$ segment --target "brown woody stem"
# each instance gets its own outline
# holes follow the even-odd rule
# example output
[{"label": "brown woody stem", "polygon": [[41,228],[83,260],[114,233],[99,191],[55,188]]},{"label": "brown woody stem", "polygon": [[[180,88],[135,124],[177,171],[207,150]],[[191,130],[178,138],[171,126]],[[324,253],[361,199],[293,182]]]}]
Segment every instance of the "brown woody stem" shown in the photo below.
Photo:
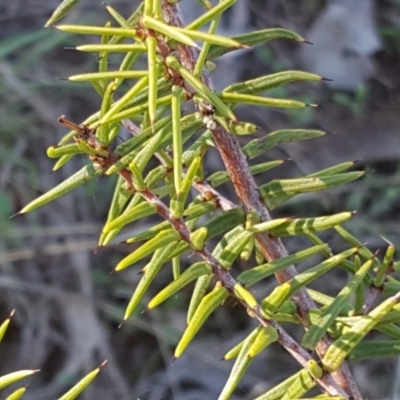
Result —
[{"label": "brown woody stem", "polygon": [[[256,211],[263,222],[271,219],[269,212],[260,197],[258,188],[250,172],[247,160],[237,140],[219,125],[212,132],[215,143],[220,153],[237,195],[246,211]],[[271,237],[267,233],[257,235],[257,240],[266,259],[272,261],[287,256],[288,252],[280,239]],[[343,363],[339,369],[332,374],[334,381],[346,392],[345,396],[357,400],[363,400],[346,363]],[[317,307],[305,289],[301,289],[294,298],[302,324],[307,328],[308,324],[306,317],[310,309]],[[185,22],[178,5],[172,4],[167,0],[163,0],[163,6],[166,22],[174,26],[185,27]],[[197,50],[181,44],[178,48],[178,56],[183,66],[193,72],[198,55]],[[291,266],[285,270],[276,274],[277,280],[282,283],[298,275],[295,266]],[[321,359],[333,342],[325,335],[318,344],[316,350]],[[207,71],[203,71],[202,77],[203,81],[210,89],[214,89],[211,79]]]}]

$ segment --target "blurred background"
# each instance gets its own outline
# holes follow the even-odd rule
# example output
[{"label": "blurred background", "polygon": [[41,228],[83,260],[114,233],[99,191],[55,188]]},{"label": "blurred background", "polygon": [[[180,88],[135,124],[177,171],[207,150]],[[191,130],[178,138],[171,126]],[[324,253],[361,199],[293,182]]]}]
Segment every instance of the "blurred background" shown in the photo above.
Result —
[{"label": "blurred background", "polygon": [[[67,131],[56,122],[61,114],[78,123],[99,108],[100,98],[90,86],[61,80],[75,73],[97,70],[97,56],[65,49],[79,44],[94,43],[98,38],[65,34],[42,27],[60,2],[56,0],[5,1],[0,0],[0,320],[4,320],[12,309],[17,310],[0,351],[0,375],[20,369],[42,369],[30,381],[26,399],[53,400],[85,374],[107,359],[109,363],[81,399],[201,400],[216,399],[226,380],[232,363],[218,361],[228,349],[241,340],[255,326],[242,309],[229,302],[212,316],[183,357],[170,367],[173,350],[186,324],[186,310],[191,290],[185,290],[158,309],[143,314],[137,313],[118,329],[124,311],[139,277],[140,266],[131,268],[126,273],[109,275],[115,264],[133,248],[119,243],[145,225],[129,227],[109,246],[93,254],[111,199],[114,180],[103,179],[79,189],[36,211],[10,220],[9,216],[83,166],[86,160],[80,156],[55,173],[50,173],[54,162],[46,157],[46,149],[57,142]],[[315,45],[298,44],[281,40],[225,56],[219,62],[212,76],[219,90],[233,82],[287,69],[299,69],[317,73],[334,80],[330,83],[296,84],[274,90],[271,96],[300,99],[320,106],[290,111],[243,107],[238,110],[240,118],[255,122],[264,133],[283,128],[313,128],[328,131],[328,136],[316,140],[282,145],[265,155],[265,159],[288,159],[283,166],[261,177],[259,183],[274,178],[299,177],[342,162],[359,160],[355,167],[372,171],[363,180],[317,195],[304,195],[274,211],[274,215],[314,216],[355,209],[359,214],[346,226],[373,250],[384,248],[383,236],[399,246],[400,120],[400,0],[239,0],[223,19],[221,34],[232,34],[278,26],[294,30]],[[298,366],[278,345],[256,358],[233,399],[252,399],[297,370]],[[400,399],[400,389],[396,386],[397,366],[395,358],[355,364],[352,368],[364,397],[371,399]],[[64,22],[102,25],[110,18],[100,1],[82,0]],[[137,2],[109,0],[110,4],[127,18],[133,11]],[[335,272],[324,289],[334,295],[346,277],[344,272]],[[202,9],[194,0],[183,0],[181,5],[189,21]],[[170,271],[160,274],[144,303],[170,280]],[[275,281],[271,279],[254,288],[260,299],[273,289]],[[309,245],[306,240],[284,241],[291,253]],[[336,251],[344,245],[332,233],[324,237]],[[210,172],[222,167],[214,151],[207,167]],[[289,326],[289,331],[299,339],[298,332]],[[227,184],[226,194],[233,190]]]}]

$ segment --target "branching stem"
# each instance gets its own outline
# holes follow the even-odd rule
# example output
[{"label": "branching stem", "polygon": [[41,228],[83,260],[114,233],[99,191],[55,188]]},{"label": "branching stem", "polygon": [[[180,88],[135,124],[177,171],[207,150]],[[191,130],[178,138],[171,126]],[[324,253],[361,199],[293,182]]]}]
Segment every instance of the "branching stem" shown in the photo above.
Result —
[{"label": "branching stem", "polygon": [[[190,237],[191,232],[182,218],[176,219],[172,218],[168,207],[149,189],[139,192],[147,202],[154,204],[157,208],[158,214],[168,221],[171,225],[180,235],[181,239],[185,241],[191,246],[193,250],[209,263],[216,277],[229,292],[234,296],[234,286],[238,283],[231,275],[228,269],[223,268],[207,248],[196,250],[192,245]],[[279,337],[278,342],[305,368],[307,368],[307,363],[313,359],[308,352],[303,348],[276,322],[265,318],[261,315],[259,306],[254,309],[238,299],[247,310],[249,315],[254,318],[263,326],[272,326],[278,331]],[[328,372],[315,381],[328,393],[333,396],[344,396],[348,397],[347,393],[337,384]],[[200,182],[196,184],[198,189],[201,193],[205,193],[209,191],[214,191],[218,197],[221,208],[230,209],[237,207],[234,204],[220,195],[210,186],[205,182]],[[134,136],[140,133],[139,129],[130,121],[127,120],[122,123]],[[127,181],[128,187],[134,187],[130,173],[126,168],[118,172]],[[112,164],[116,162],[118,158],[111,152],[107,162]],[[225,205],[222,208],[221,204]]]},{"label": "branching stem", "polygon": [[[250,172],[247,160],[236,138],[228,133],[222,126],[217,125],[216,129],[212,130],[214,141],[220,153],[237,195],[246,211],[257,211],[262,221],[269,221],[271,218],[268,210],[261,200],[257,186]],[[280,239],[272,237],[266,233],[257,235],[257,240],[266,259],[272,261],[287,256],[288,252]],[[346,393],[346,397],[356,400],[362,400],[361,396],[347,365],[343,363],[340,368],[332,374],[335,381]],[[302,324],[307,328],[308,324],[306,317],[309,310],[316,307],[305,289],[301,289],[294,298]],[[186,25],[182,14],[178,5],[172,4],[167,0],[163,0],[163,8],[166,21],[171,25],[182,27]],[[180,62],[192,72],[196,64],[198,52],[195,48],[181,45],[178,48]],[[276,274],[277,280],[281,283],[285,282],[297,275],[295,266],[291,266],[285,270]],[[332,341],[325,335],[318,344],[316,350],[321,359]],[[210,89],[214,88],[208,72],[204,70],[202,76],[203,81]]]}]

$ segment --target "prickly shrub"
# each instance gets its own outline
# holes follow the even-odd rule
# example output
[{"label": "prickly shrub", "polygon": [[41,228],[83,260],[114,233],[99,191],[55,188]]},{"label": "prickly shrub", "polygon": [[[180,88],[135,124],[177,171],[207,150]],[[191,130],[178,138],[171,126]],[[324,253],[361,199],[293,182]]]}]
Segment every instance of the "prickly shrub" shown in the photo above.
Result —
[{"label": "prickly shrub", "polygon": [[[300,35],[284,29],[266,29],[231,37],[219,36],[216,32],[221,16],[235,1],[203,2],[204,14],[186,26],[176,0],[146,0],[131,16],[125,17],[107,5],[114,23],[103,26],[69,25],[54,25],[77,1],[65,1],[47,24],[70,34],[96,35],[99,43],[77,46],[78,51],[98,53],[99,71],[70,76],[70,81],[86,81],[102,98],[99,110],[80,123],[71,122],[63,116],[58,121],[70,130],[58,144],[48,149],[48,156],[57,159],[53,170],[61,169],[74,155],[85,154],[90,162],[67,180],[24,207],[19,214],[29,212],[90,181],[113,175],[119,175],[99,242],[99,248],[107,246],[127,224],[139,224],[143,218],[157,214],[164,220],[132,237],[127,242],[141,244],[115,266],[115,272],[134,267],[140,260],[149,258],[125,312],[124,321],[138,308],[161,268],[172,268],[173,280],[150,301],[146,308],[153,309],[191,283],[194,287],[187,314],[187,325],[175,350],[175,358],[179,358],[211,314],[229,297],[235,298],[257,322],[257,327],[224,356],[225,360],[235,359],[230,376],[221,391],[220,400],[229,399],[252,360],[274,341],[283,347],[299,362],[299,371],[262,395],[257,400],[300,398],[317,385],[323,395],[316,398],[362,399],[346,361],[398,354],[400,282],[392,276],[398,266],[393,260],[394,248],[391,244],[381,260],[340,225],[354,216],[352,212],[308,218],[272,218],[269,212],[299,194],[327,189],[359,179],[364,173],[350,170],[354,162],[343,163],[296,179],[276,179],[257,186],[253,177],[282,164],[281,160],[252,164],[254,160],[281,143],[312,139],[323,136],[324,132],[307,129],[290,129],[264,134],[253,123],[237,119],[235,109],[240,103],[267,107],[298,108],[313,106],[297,100],[272,98],[264,95],[268,90],[296,81],[322,81],[324,77],[301,71],[284,71],[233,84],[219,92],[215,91],[208,71],[215,59],[227,53],[277,39],[287,39],[306,42]],[[334,268],[343,268],[351,277],[335,298],[309,288],[310,283],[324,276]],[[328,229],[335,229],[349,247],[335,255],[317,234]],[[211,147],[216,147],[226,169],[207,175],[203,157]],[[294,254],[288,254],[280,238],[300,235],[308,237],[311,246]],[[274,289],[265,299],[257,299],[251,287],[272,275],[278,279]],[[294,265],[317,254],[323,257],[324,261],[298,274]],[[304,328],[301,342],[297,342],[285,329],[285,324],[299,324]],[[117,70],[108,70],[108,54],[117,52],[125,54]],[[235,202],[221,193],[217,187],[230,181],[239,200]],[[203,260],[181,268],[181,259],[194,252]],[[383,333],[391,340],[371,341],[364,339],[373,329]],[[120,144],[115,143],[122,125],[133,135],[130,139]],[[233,264],[240,259],[246,263],[246,270],[238,275]],[[147,56],[147,69],[141,70],[136,67],[138,60]],[[371,305],[380,292],[386,295],[378,305]],[[241,146],[237,137],[249,135],[249,139]],[[315,350],[315,358],[308,350]]]}]

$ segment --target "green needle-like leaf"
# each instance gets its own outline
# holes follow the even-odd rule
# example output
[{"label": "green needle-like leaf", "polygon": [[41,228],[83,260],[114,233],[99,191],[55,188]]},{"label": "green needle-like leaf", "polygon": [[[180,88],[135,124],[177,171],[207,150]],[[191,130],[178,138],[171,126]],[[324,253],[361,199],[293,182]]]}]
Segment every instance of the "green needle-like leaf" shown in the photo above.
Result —
[{"label": "green needle-like leaf", "polygon": [[216,210],[217,206],[215,202],[211,200],[207,202],[203,202],[199,204],[193,204],[189,205],[184,212],[183,216],[188,217],[199,217],[207,214],[211,214]]},{"label": "green needle-like leaf", "polygon": [[361,283],[364,277],[372,266],[372,260],[369,260],[359,269],[350,281],[340,292],[332,303],[328,307],[324,309],[320,317],[308,330],[303,337],[302,342],[302,346],[311,349],[315,348],[318,342],[326,332],[328,328],[339,314],[347,303],[350,297]]},{"label": "green needle-like leaf", "polygon": [[123,18],[115,9],[110,6],[106,4],[105,5],[107,10],[114,19],[121,27],[126,29],[130,29],[131,27],[128,21]]},{"label": "green needle-like leaf", "polygon": [[47,149],[47,156],[50,158],[56,158],[68,155],[68,156],[72,156],[78,154],[82,154],[83,152],[76,143],[72,143],[74,144],[68,144],[60,147],[56,147],[52,146]]},{"label": "green needle-like leaf", "polygon": [[224,129],[230,133],[237,135],[247,135],[252,134],[258,130],[257,126],[251,123],[238,121],[236,122],[224,117],[221,117],[214,113],[213,117],[215,121],[216,121],[221,125],[225,128]]},{"label": "green needle-like leaf", "polygon": [[127,320],[130,315],[135,311],[137,307],[140,303],[144,295],[152,282],[157,275],[161,268],[170,258],[175,249],[179,244],[179,240],[174,242],[170,243],[163,248],[159,248],[155,251],[151,260],[144,268],[142,277],[134,292],[125,312],[123,320]]},{"label": "green needle-like leaf", "polygon": [[268,391],[262,395],[256,398],[255,400],[281,400],[282,398],[285,394],[290,386],[295,382],[299,375],[300,375],[301,371],[299,371]]},{"label": "green needle-like leaf", "polygon": [[107,218],[106,224],[120,216],[122,211],[126,205],[128,201],[132,196],[132,193],[124,188],[125,181],[120,175],[115,186],[113,197],[110,206]]},{"label": "green needle-like leaf", "polygon": [[66,180],[33,201],[23,208],[18,214],[21,214],[29,212],[50,202],[65,194],[74,189],[102,175],[104,170],[98,165],[94,164],[86,165],[86,166]]},{"label": "green needle-like leaf", "polygon": [[[113,101],[113,95],[115,90],[116,90],[114,82],[110,82],[109,84],[105,86],[105,90],[103,96],[99,117],[100,119],[108,112],[112,105]],[[105,147],[109,144],[110,128],[112,128],[112,125],[105,126],[99,126],[96,130],[96,136],[100,144]]]},{"label": "green needle-like leaf", "polygon": [[84,140],[80,139],[75,139],[75,141],[80,150],[84,153],[90,156],[100,157],[107,158],[109,154],[107,150],[105,150],[99,146],[95,148],[88,144],[89,143]]},{"label": "green needle-like leaf", "polygon": [[170,224],[168,221],[164,221],[134,236],[129,238],[126,242],[127,243],[135,243],[153,238],[159,233],[170,228]]},{"label": "green needle-like leaf", "polygon": [[22,370],[4,375],[0,377],[0,389],[2,389],[20,380],[30,376],[40,371],[38,370]]},{"label": "green needle-like leaf", "polygon": [[130,169],[133,185],[136,191],[141,192],[142,192],[146,189],[146,185],[145,185],[141,170],[140,171],[137,165],[136,165],[134,161],[132,161],[129,165],[129,171]]},{"label": "green needle-like leaf", "polygon": [[[138,23],[140,18],[142,17],[144,9],[144,2],[142,2],[128,19],[126,20],[129,25],[130,28],[135,27],[136,27]],[[121,43],[124,39],[124,37],[116,35],[116,36],[111,37],[108,43],[109,44],[116,44]]]},{"label": "green needle-like leaf", "polygon": [[208,231],[207,239],[214,237],[222,233],[230,230],[234,227],[245,222],[245,214],[243,208],[239,208],[227,211],[226,211],[216,216],[208,221],[205,225]]},{"label": "green needle-like leaf", "polygon": [[268,208],[272,209],[280,205],[289,199],[299,194],[312,192],[327,189],[356,180],[365,175],[365,172],[354,171],[356,172],[350,172],[328,176],[324,175],[317,177],[280,180],[274,180],[267,184],[260,186],[260,192],[268,207]]},{"label": "green needle-like leaf", "polygon": [[[151,126],[147,129],[143,130],[139,136],[130,139],[124,143],[118,146],[115,152],[118,154],[125,155],[107,171],[107,174],[112,174],[126,167],[131,162],[134,157],[130,153],[144,143],[152,133]],[[160,129],[162,131],[159,136],[157,136],[157,142],[153,145],[158,145],[156,151],[167,146],[171,143],[172,139],[171,128],[170,130],[171,122],[170,116],[155,123],[154,128],[156,132]],[[183,139],[183,142],[188,139],[201,127],[202,123],[196,114],[192,114],[184,117],[181,122],[181,126]],[[146,153],[149,155],[153,155],[148,149]],[[141,159],[142,159],[142,156],[137,156]],[[158,141],[161,138],[161,142]]]},{"label": "green needle-like leaf", "polygon": [[147,307],[148,309],[152,309],[159,305],[166,300],[171,297],[180,290],[194,280],[204,275],[208,274],[212,271],[211,267],[208,263],[204,262],[198,262],[192,265],[167,286],[152,299],[149,303]]},{"label": "green needle-like leaf", "polygon": [[352,248],[336,255],[324,261],[316,266],[305,271],[297,275],[293,278],[288,281],[291,287],[289,292],[287,294],[287,299],[291,296],[301,288],[307,285],[311,282],[330,271],[334,267],[340,264],[344,260],[356,253],[358,250],[358,248]]},{"label": "green needle-like leaf", "polygon": [[126,79],[134,79],[141,78],[147,75],[147,71],[109,71],[107,72],[99,72],[74,75],[68,78],[71,81],[79,82],[88,81],[105,80],[109,80],[121,78]]},{"label": "green needle-like leaf", "polygon": [[281,130],[275,131],[262,138],[252,140],[243,147],[244,152],[248,158],[252,159],[261,155],[265,153],[269,150],[273,148],[278,144],[283,143],[306,140],[317,138],[325,135],[325,132],[318,130],[293,129],[291,130]]},{"label": "green needle-like leaf", "polygon": [[250,48],[250,46],[241,43],[231,38],[217,35],[210,33],[205,32],[198,30],[192,30],[184,28],[176,28],[176,30],[194,39],[206,42],[210,44],[214,44],[219,46],[228,47],[232,47],[237,49],[242,48]]},{"label": "green needle-like leaf", "polygon": [[373,259],[373,269],[377,268],[379,269],[381,264],[375,255],[362,243],[347,231],[339,224],[337,224],[334,228],[344,240],[346,240],[350,245],[359,247],[359,253],[361,257],[367,260],[372,259]]},{"label": "green needle-like leaf", "polygon": [[[176,195],[176,197],[172,199],[170,207],[171,211],[171,216],[174,218],[181,218],[185,211],[185,206],[187,198],[194,182],[196,178],[198,170],[200,167],[203,159],[201,156],[194,158],[188,169],[182,182],[179,189],[180,190]],[[174,181],[179,177],[174,177]]]},{"label": "green needle-like leaf", "polygon": [[400,354],[400,340],[375,340],[373,341],[364,341],[358,344],[351,352],[348,357],[351,361],[352,360],[375,359],[381,357],[398,357]]},{"label": "green needle-like leaf", "polygon": [[247,228],[247,231],[253,234],[257,234],[267,232],[272,230],[289,221],[290,221],[290,218],[281,218],[279,219],[275,219],[268,221],[267,221],[260,223],[255,224]]},{"label": "green needle-like leaf", "polygon": [[[293,180],[281,181],[283,186],[288,186],[279,188],[280,183],[276,181],[272,181],[268,184],[261,187],[266,189],[265,194],[267,197],[266,202],[268,207],[272,209],[280,205],[294,197],[295,195],[306,192],[318,191],[320,187],[324,188],[333,187],[345,183],[363,176],[366,172],[351,172],[342,174],[341,172],[346,170],[352,166],[355,162],[349,162],[334,166],[306,176],[306,177]],[[270,189],[273,193],[276,189],[277,192],[271,194],[271,198],[268,198]],[[295,188],[296,180],[299,185],[299,189]],[[290,190],[289,187],[293,184],[294,185]],[[286,189],[289,189],[285,194]],[[315,180],[310,178],[317,178]]]},{"label": "green needle-like leaf", "polygon": [[322,217],[300,219],[296,219],[290,220],[271,230],[270,234],[276,237],[287,236],[292,236],[320,231],[332,228],[346,221],[352,217],[356,213],[352,212],[342,212],[344,213],[335,214],[330,216]]},{"label": "green needle-like leaf", "polygon": [[234,4],[237,0],[224,0],[226,1],[222,1],[218,4],[213,7],[208,11],[186,26],[186,29],[189,29],[196,30],[204,25],[219,15]]},{"label": "green needle-like leaf", "polygon": [[8,318],[0,325],[0,344],[5,334],[10,323],[11,319],[15,312],[15,310],[13,310],[10,314]]},{"label": "green needle-like leaf", "polygon": [[378,270],[376,278],[374,280],[374,284],[376,287],[380,287],[383,283],[388,269],[392,262],[395,251],[395,248],[393,244],[390,244],[385,254],[383,261],[380,266]]},{"label": "green needle-like leaf", "polygon": [[241,260],[246,261],[248,261],[251,256],[251,255],[253,252],[255,244],[255,240],[253,237],[247,244],[244,249],[240,255]]},{"label": "green needle-like leaf", "polygon": [[224,92],[229,92],[233,93],[254,95],[269,90],[273,89],[291,82],[300,81],[320,81],[323,79],[321,76],[301,71],[283,71],[249,80],[244,82],[235,83],[224,89]]},{"label": "green needle-like leaf", "polygon": [[154,6],[154,1],[156,0],[144,0],[144,15],[147,16],[151,16],[153,14]]},{"label": "green needle-like leaf", "polygon": [[[285,162],[282,160],[272,161],[263,163],[250,167],[250,171],[253,176],[277,167],[283,164]],[[207,177],[207,181],[215,188],[230,180],[229,174],[225,171],[218,171]]]},{"label": "green needle-like leaf", "polygon": [[162,5],[162,0],[153,0],[153,15],[156,20],[163,20],[164,17]]},{"label": "green needle-like leaf", "polygon": [[[272,28],[248,33],[234,36],[233,35],[232,39],[244,45],[252,46],[263,43],[267,42],[274,39],[288,39],[302,42],[306,41],[301,36],[291,31],[285,29],[277,28]],[[208,57],[209,60],[215,59],[224,54],[237,49],[235,47],[227,48],[223,46],[212,46],[209,52]]]},{"label": "green needle-like leaf", "polygon": [[201,302],[205,295],[207,290],[211,283],[214,278],[214,273],[209,273],[211,274],[204,275],[198,278],[195,285],[189,306],[187,317],[187,322],[188,324],[193,317]]},{"label": "green needle-like leaf", "polygon": [[[141,131],[140,134],[129,139],[126,142],[122,143],[116,147],[115,152],[117,155],[122,156],[129,155],[136,150],[146,142],[153,134],[152,126]],[[171,120],[169,116],[156,122],[154,126],[154,130],[157,131],[164,127],[165,124],[170,124]],[[128,165],[132,158],[119,168],[121,169]]]},{"label": "green needle-like leaf", "polygon": [[[204,42],[200,52],[197,59],[195,67],[193,71],[194,76],[199,77],[201,76],[204,67],[207,63],[207,57],[210,49],[212,45],[208,42]],[[217,14],[211,22],[208,31],[208,33],[213,34],[215,33],[218,27],[220,21],[221,15]],[[210,5],[210,10],[212,7],[210,3]]]},{"label": "green needle-like leaf", "polygon": [[186,34],[186,30],[180,29],[169,25],[155,19],[147,15],[143,16],[143,23],[146,27],[162,34],[179,42],[189,46],[198,47],[196,43],[191,37]]},{"label": "green needle-like leaf", "polygon": [[25,394],[26,390],[25,386],[12,392],[5,400],[17,400],[21,399],[24,394]]},{"label": "green needle-like leaf", "polygon": [[[226,353],[222,359],[223,360],[229,360],[237,357],[239,354],[244,343],[246,339],[246,338],[240,342],[236,345],[230,350]],[[258,329],[257,327],[256,329]]]},{"label": "green needle-like leaf", "polygon": [[224,102],[229,103],[233,103],[250,104],[262,106],[281,108],[305,108],[308,104],[300,101],[285,99],[268,98],[264,97],[251,95],[247,94],[241,94],[235,93],[223,92],[218,94],[218,95]]},{"label": "green needle-like leaf", "polygon": [[355,347],[380,321],[400,300],[398,293],[397,295],[389,298],[384,301],[368,314],[363,317],[329,347],[322,361],[324,368],[329,372],[337,370],[349,354]]},{"label": "green needle-like leaf", "polygon": [[228,106],[213,92],[200,80],[193,75],[179,63],[177,59],[173,56],[168,56],[166,60],[167,65],[178,71],[183,78],[202,96],[218,110],[221,115],[229,118],[235,121],[237,120],[235,116]]},{"label": "green needle-like leaf", "polygon": [[[108,53],[99,52],[99,56],[98,67],[98,72],[101,73],[106,73],[108,70]],[[104,95],[104,91],[106,87],[106,82],[100,81],[99,83],[95,80],[90,82],[92,85],[102,98]],[[108,43],[110,38],[108,34],[105,34],[101,36],[101,44],[106,44]],[[111,26],[111,22],[107,22],[105,25],[107,28]],[[110,96],[110,94],[107,95]]]},{"label": "green needle-like leaf", "polygon": [[268,319],[272,319],[275,313],[286,300],[290,292],[291,288],[289,282],[284,282],[274,289],[261,303],[261,312],[264,317]]},{"label": "green needle-like leaf", "polygon": [[62,2],[56,9],[53,13],[49,20],[46,22],[45,27],[48,27],[52,25],[56,22],[64,17],[72,8],[78,4],[80,0],[63,0]]},{"label": "green needle-like leaf", "polygon": [[127,44],[95,44],[81,45],[74,48],[79,51],[93,53],[100,52],[104,53],[115,52],[126,52],[133,53],[137,52],[142,53],[146,51],[145,45],[141,43],[137,43],[133,44],[125,43]]},{"label": "green needle-like leaf", "polygon": [[223,287],[221,285],[217,284],[213,291],[211,292],[202,299],[193,316],[190,320],[188,325],[180,341],[177,346],[174,354],[174,358],[179,358],[192,340],[200,328],[207,319],[210,314],[226,299],[229,295],[228,291]]},{"label": "green needle-like leaf", "polygon": [[[182,160],[184,165],[190,165],[194,158],[198,157],[206,152],[208,148],[214,146],[212,139],[212,135],[210,130],[206,130],[203,134],[201,134],[199,138],[192,143],[185,151],[182,156]],[[203,125],[203,122],[200,123]],[[200,119],[201,121],[201,116]]]},{"label": "green needle-like leaf", "polygon": [[340,174],[346,171],[355,165],[357,161],[349,161],[351,162],[346,162],[332,166],[327,168],[305,176],[309,178],[312,177],[330,176],[333,175]]},{"label": "green needle-like leaf", "polygon": [[[354,297],[354,315],[358,315],[363,313],[364,302],[365,298],[364,293],[364,286],[362,282],[355,290]],[[356,272],[361,268],[361,260],[358,254],[354,258],[355,273]]]},{"label": "green needle-like leaf", "polygon": [[[144,170],[151,158],[152,158],[159,148],[165,132],[168,128],[164,126],[164,128],[158,131],[143,147],[134,158],[133,161],[137,167],[140,172],[144,171]],[[110,170],[105,173],[108,174]]]},{"label": "green needle-like leaf", "polygon": [[282,400],[290,400],[303,397],[301,396],[306,393],[312,388],[316,385],[316,382],[307,369],[302,369],[289,387],[282,398]]},{"label": "green needle-like leaf", "polygon": [[178,257],[174,257],[172,260],[172,267],[173,279],[176,280],[178,279],[181,274],[181,267],[180,258]]},{"label": "green needle-like leaf", "polygon": [[99,122],[100,125],[109,123],[115,121],[111,121],[111,117],[113,116],[127,106],[130,101],[134,98],[144,89],[148,86],[148,76],[144,76],[119,100],[113,104],[111,108],[103,117]]},{"label": "green needle-like leaf", "polygon": [[121,159],[115,164],[106,171],[105,174],[109,175],[113,174],[126,167],[127,164],[134,162],[139,172],[142,172],[145,168],[150,160],[152,158],[159,148],[167,130],[169,129],[169,125],[164,125],[162,129],[160,130],[152,137],[148,141],[142,148],[139,152],[136,152],[132,154],[129,154]]},{"label": "green needle-like leaf", "polygon": [[248,356],[249,351],[254,343],[259,333],[262,328],[260,327],[250,333],[250,334],[245,340],[242,345],[229,377],[221,393],[218,398],[218,400],[227,400],[229,399],[252,361],[252,358]]},{"label": "green needle-like leaf", "polygon": [[107,362],[107,360],[106,360],[97,368],[88,374],[66,393],[57,400],[75,400],[84,389],[88,387],[90,383],[94,380],[99,373],[102,368],[104,367]]},{"label": "green needle-like leaf", "polygon": [[137,38],[137,34],[135,29],[129,29],[106,27],[93,26],[79,25],[58,25],[53,27],[64,32],[70,33],[90,35],[113,35],[123,37]]},{"label": "green needle-like leaf", "polygon": [[149,240],[144,244],[132,253],[120,261],[115,268],[115,271],[119,271],[126,268],[131,265],[135,263],[148,255],[154,253],[158,249],[162,248],[179,239],[180,238],[180,234],[171,228],[170,230],[164,231],[160,233],[152,239]]},{"label": "green needle-like leaf", "polygon": [[[125,225],[139,219],[156,213],[156,207],[148,202],[143,201],[139,194],[134,195],[122,214],[122,210],[125,206],[128,200],[132,195],[131,191],[124,190],[123,188],[118,188],[118,184],[117,184],[107,221],[103,229],[99,242],[99,246],[103,246],[109,243]],[[158,184],[165,176],[162,172],[159,176],[156,172],[154,175],[154,180],[150,179],[154,170],[146,178],[146,185],[151,189],[154,184]],[[123,184],[123,179],[118,180],[119,184]],[[163,195],[159,194],[161,199]],[[116,199],[115,196],[119,196]],[[166,225],[167,228],[170,225]],[[127,243],[131,243],[128,240]]]},{"label": "green needle-like leaf", "polygon": [[308,249],[303,250],[296,253],[268,263],[260,265],[247,271],[242,272],[237,278],[238,281],[250,286],[267,277],[294,264],[304,260],[311,257],[327,248],[326,244],[318,246],[312,247]]},{"label": "green needle-like leaf", "polygon": [[252,358],[256,357],[260,353],[268,346],[278,340],[279,336],[277,331],[274,327],[270,326],[264,327],[264,326],[259,329],[257,336],[255,340],[248,351],[247,357]]},{"label": "green needle-like leaf", "polygon": [[256,309],[258,308],[258,304],[253,294],[239,283],[236,283],[234,286],[233,291],[236,298],[246,304],[247,307],[251,309]]},{"label": "green needle-like leaf", "polygon": [[171,115],[172,115],[172,127],[173,147],[174,179],[175,189],[178,196],[181,191],[182,169],[182,142],[181,119],[181,99],[182,89],[178,86],[174,85],[172,88]]},{"label": "green needle-like leaf", "polygon": [[148,110],[150,121],[151,126],[153,127],[155,122],[157,105],[158,79],[157,54],[157,39],[151,35],[146,38],[147,51],[148,59],[148,82],[149,86],[148,91],[149,91],[148,106]]},{"label": "green needle-like leaf", "polygon": [[54,165],[52,169],[52,172],[54,172],[61,168],[74,156],[72,155],[64,155],[63,157],[62,155]]},{"label": "green needle-like leaf", "polygon": [[[207,10],[211,9],[213,7],[212,3],[208,0],[196,0],[197,2]],[[170,0],[171,5],[172,4],[175,4],[179,2],[181,0]]]},{"label": "green needle-like leaf", "polygon": [[207,237],[208,233],[208,232],[206,227],[201,227],[196,230],[190,234],[190,238],[192,250],[199,251],[203,249],[205,245],[205,241]]},{"label": "green needle-like leaf", "polygon": [[232,264],[244,249],[249,241],[253,236],[252,232],[243,231],[235,237],[231,239],[221,252],[217,258],[219,263],[222,267],[227,269],[231,268]]}]

